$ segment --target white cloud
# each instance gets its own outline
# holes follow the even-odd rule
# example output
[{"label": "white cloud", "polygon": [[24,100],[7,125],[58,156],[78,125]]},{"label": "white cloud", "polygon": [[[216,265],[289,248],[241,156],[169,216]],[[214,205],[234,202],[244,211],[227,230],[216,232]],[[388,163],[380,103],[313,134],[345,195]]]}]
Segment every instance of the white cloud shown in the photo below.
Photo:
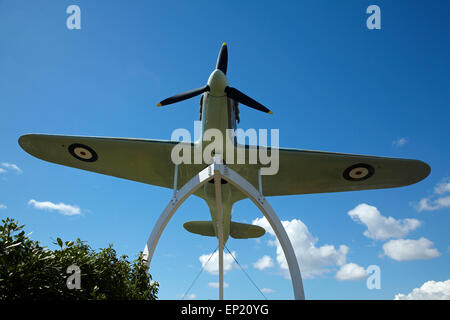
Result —
[{"label": "white cloud", "polygon": [[[342,244],[338,249],[333,245],[326,244],[319,247],[316,246],[318,239],[313,237],[306,225],[300,220],[294,219],[290,221],[281,221],[291,242],[298,261],[303,278],[311,278],[322,275],[327,272],[330,272],[330,267],[339,266],[345,264],[348,247]],[[279,242],[276,238],[275,234],[266,218],[256,218],[252,223],[262,227],[275,239],[269,241],[269,246],[276,246],[276,260],[282,270],[285,277],[289,277],[289,269],[281,246]]]},{"label": "white cloud", "polygon": [[395,140],[391,143],[396,147],[400,147],[404,146],[407,143],[407,139],[405,137],[401,137],[401,138]]},{"label": "white cloud", "polygon": [[395,295],[395,300],[450,300],[450,279],[445,281],[428,281],[423,284],[420,288],[416,288],[410,293],[406,295],[404,294],[399,294]]},{"label": "white cloud", "polygon": [[184,294],[180,294],[179,297],[183,299],[192,300],[196,299],[197,297],[198,296],[194,293],[190,293],[192,294],[189,294],[185,296]]},{"label": "white cloud", "polygon": [[[22,169],[21,169],[15,164],[4,162],[4,163],[0,164],[4,167],[8,169],[11,169],[15,171],[20,174],[23,173]],[[4,173],[4,168],[3,171]]]},{"label": "white cloud", "polygon": [[445,193],[450,192],[450,179],[448,178],[445,179],[435,187],[434,191],[436,194],[440,194],[440,195]]},{"label": "white cloud", "polygon": [[432,211],[440,209],[440,208],[438,205],[430,203],[430,198],[422,198],[419,202],[417,208],[417,209],[419,212],[424,211]]},{"label": "white cloud", "polygon": [[81,214],[81,209],[77,206],[69,205],[62,203],[56,204],[49,201],[46,201],[40,202],[32,199],[27,203],[37,209],[52,211],[57,211],[59,214],[71,216],[73,215],[77,215]]},{"label": "white cloud", "polygon": [[2,204],[0,204],[0,209],[5,209],[8,207],[6,205]]},{"label": "white cloud", "polygon": [[4,173],[7,171],[5,169],[1,168],[0,169],[0,173]]},{"label": "white cloud", "polygon": [[265,270],[264,269],[273,267],[274,265],[273,261],[271,257],[267,255],[264,255],[263,257],[258,260],[253,264],[254,268],[261,270]]},{"label": "white cloud", "polygon": [[262,287],[261,292],[266,293],[271,293],[276,292],[272,289],[268,288],[263,288]]},{"label": "white cloud", "polygon": [[391,240],[383,245],[384,254],[393,259],[397,261],[420,260],[424,260],[434,258],[440,256],[440,254],[436,248],[433,248],[434,245],[433,242],[423,237],[419,238],[421,239],[415,240],[409,239],[405,239]]},{"label": "white cloud", "polygon": [[[218,251],[216,251],[208,262],[209,257],[210,258],[211,254],[205,254],[200,256],[199,259],[202,265],[207,272],[214,275],[218,275],[219,273],[219,258]],[[223,262],[224,274],[232,269],[234,265],[234,260],[232,256],[237,257],[235,251],[232,251],[232,255],[228,253],[224,253],[223,258]]]},{"label": "white cloud", "polygon": [[[219,288],[219,282],[209,282],[208,285],[209,287],[214,288]],[[228,283],[224,281],[224,288],[228,288],[229,286],[229,284]]]},{"label": "white cloud", "polygon": [[348,215],[355,221],[363,224],[368,228],[363,234],[367,237],[376,240],[385,240],[391,238],[401,238],[407,235],[410,231],[414,230],[420,226],[421,222],[416,219],[405,219],[397,220],[392,217],[388,217],[382,216],[376,207],[363,203],[348,212]]},{"label": "white cloud", "polygon": [[367,270],[362,267],[354,263],[348,263],[342,266],[336,274],[336,279],[342,281],[356,281],[361,280],[367,277],[368,275]]},{"label": "white cloud", "polygon": [[424,211],[434,211],[443,208],[450,208],[450,196],[442,196],[446,193],[450,192],[450,179],[446,178],[440,183],[435,186],[434,191],[434,195],[428,197],[422,198],[416,206],[416,208],[419,212]]},{"label": "white cloud", "polygon": [[432,200],[429,196],[429,198],[422,198],[419,202],[417,209],[419,212],[422,211],[434,211],[443,208],[450,208],[450,196],[445,196],[447,197],[440,197],[436,199]]},{"label": "white cloud", "polygon": [[447,197],[442,197],[437,199],[435,202],[436,204],[442,208],[443,207],[450,208],[450,196],[445,196]]}]

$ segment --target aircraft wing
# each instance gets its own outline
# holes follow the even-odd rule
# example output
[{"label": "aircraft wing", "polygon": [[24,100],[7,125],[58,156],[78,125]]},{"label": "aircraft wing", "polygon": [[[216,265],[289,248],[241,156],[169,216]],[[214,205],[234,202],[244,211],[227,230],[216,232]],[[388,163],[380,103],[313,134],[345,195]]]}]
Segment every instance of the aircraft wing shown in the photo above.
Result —
[{"label": "aircraft wing", "polygon": [[[279,172],[275,175],[262,177],[264,196],[271,196],[348,191],[399,187],[419,182],[430,174],[430,167],[422,161],[336,153],[290,149],[279,149]],[[29,134],[19,137],[19,144],[26,151],[32,155],[43,160],[71,167],[131,180],[168,188],[173,188],[174,166],[171,160],[171,151],[176,142],[156,140],[136,139]],[[256,167],[252,165],[229,165],[254,185],[258,186]],[[178,185],[181,186],[205,166],[199,165],[181,165]],[[243,195],[237,195],[235,200],[241,199]]]},{"label": "aircraft wing", "polygon": [[[301,194],[334,192],[388,188],[406,186],[420,181],[429,175],[431,168],[425,163],[418,160],[401,159],[370,156],[287,149],[279,149],[279,169],[278,174],[270,176],[266,175],[262,177],[263,191],[264,196],[271,196]],[[257,186],[256,174],[252,174],[253,185]]]},{"label": "aircraft wing", "polygon": [[174,166],[171,160],[171,151],[176,142],[153,140],[117,138],[84,137],[72,136],[30,134],[19,137],[19,143],[22,148],[32,155],[43,160],[71,167],[131,180],[168,188],[173,188]]}]

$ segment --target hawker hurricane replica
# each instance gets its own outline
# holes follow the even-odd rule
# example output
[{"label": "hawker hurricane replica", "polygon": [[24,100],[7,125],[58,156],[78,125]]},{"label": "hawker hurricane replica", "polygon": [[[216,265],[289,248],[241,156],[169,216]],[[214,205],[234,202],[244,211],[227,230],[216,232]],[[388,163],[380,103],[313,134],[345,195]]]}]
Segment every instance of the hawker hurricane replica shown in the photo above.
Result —
[{"label": "hawker hurricane replica", "polygon": [[[117,138],[35,134],[29,134],[19,137],[19,144],[28,153],[40,159],[58,164],[166,188],[174,189],[174,175],[178,186],[184,185],[211,163],[203,158],[199,161],[174,165],[172,155],[173,148],[178,145],[180,141],[169,141],[131,138]],[[430,167],[422,161],[371,156],[280,148],[276,148],[278,155],[278,169],[276,174],[262,176],[264,197],[390,188],[405,186],[419,182],[430,174]],[[239,120],[239,104],[270,114],[272,113],[269,109],[237,89],[230,86],[227,79],[228,51],[227,44],[222,44],[215,68],[205,86],[170,97],[157,104],[162,107],[200,95],[200,116],[202,127],[202,137],[194,142],[183,142],[184,150],[191,148],[192,154],[212,142],[210,138],[206,139],[205,134],[210,129],[216,129],[226,138],[229,131],[236,131]],[[198,188],[193,194],[205,200],[210,210],[211,220],[186,222],[183,227],[190,232],[204,236],[217,237],[221,235],[224,244],[230,237],[238,239],[256,238],[264,235],[265,230],[258,226],[232,221],[232,208],[235,203],[247,197],[244,193],[225,180],[221,181],[222,214],[218,215],[214,179]],[[261,178],[260,172],[266,165],[259,159],[255,162],[248,161],[252,150],[274,152],[273,147],[240,144],[234,141],[234,151],[244,150],[244,161],[228,161],[227,148],[213,150],[213,157],[221,156],[224,164],[257,188]]]}]

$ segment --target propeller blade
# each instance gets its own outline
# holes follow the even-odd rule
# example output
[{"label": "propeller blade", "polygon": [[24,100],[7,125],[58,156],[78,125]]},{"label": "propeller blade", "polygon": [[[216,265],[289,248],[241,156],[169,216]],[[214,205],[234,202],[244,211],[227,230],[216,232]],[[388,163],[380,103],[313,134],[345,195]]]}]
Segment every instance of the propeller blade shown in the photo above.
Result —
[{"label": "propeller blade", "polygon": [[228,51],[226,43],[223,43],[223,44],[219,53],[218,60],[217,59],[216,69],[217,69],[221,70],[226,76],[227,71],[228,57]]},{"label": "propeller blade", "polygon": [[164,100],[158,103],[157,106],[163,106],[171,104],[188,99],[203,93],[209,91],[210,89],[208,85],[205,85],[205,86],[182,93],[175,95]]},{"label": "propeller blade", "polygon": [[228,97],[240,103],[252,108],[266,113],[272,114],[274,113],[258,102],[251,98],[246,95],[237,89],[231,87],[227,87],[226,86],[225,91],[226,92]]}]

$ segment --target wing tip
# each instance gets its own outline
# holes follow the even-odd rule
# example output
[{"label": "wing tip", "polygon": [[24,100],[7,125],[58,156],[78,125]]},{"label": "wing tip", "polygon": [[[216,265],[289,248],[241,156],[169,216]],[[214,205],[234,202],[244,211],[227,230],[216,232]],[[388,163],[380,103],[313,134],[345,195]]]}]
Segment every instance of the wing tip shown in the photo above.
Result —
[{"label": "wing tip", "polygon": [[32,136],[35,136],[35,134],[26,134],[19,137],[18,142],[22,149],[23,149],[28,152],[27,149],[30,147]]},{"label": "wing tip", "polygon": [[26,134],[21,136],[20,136],[18,140],[18,143],[23,150],[29,154],[37,158],[42,159],[41,153],[39,148],[37,144],[39,137],[43,136],[45,135],[39,134]]},{"label": "wing tip", "polygon": [[407,183],[400,185],[401,186],[407,186],[415,184],[425,179],[430,175],[431,171],[431,167],[426,162],[419,160],[410,160],[414,165],[410,167],[411,173],[410,172],[410,177],[411,177]]},{"label": "wing tip", "polygon": [[430,175],[431,171],[431,166],[427,163],[423,161],[419,160],[416,160],[419,162],[423,169],[423,176],[416,182],[418,182],[426,178]]}]

